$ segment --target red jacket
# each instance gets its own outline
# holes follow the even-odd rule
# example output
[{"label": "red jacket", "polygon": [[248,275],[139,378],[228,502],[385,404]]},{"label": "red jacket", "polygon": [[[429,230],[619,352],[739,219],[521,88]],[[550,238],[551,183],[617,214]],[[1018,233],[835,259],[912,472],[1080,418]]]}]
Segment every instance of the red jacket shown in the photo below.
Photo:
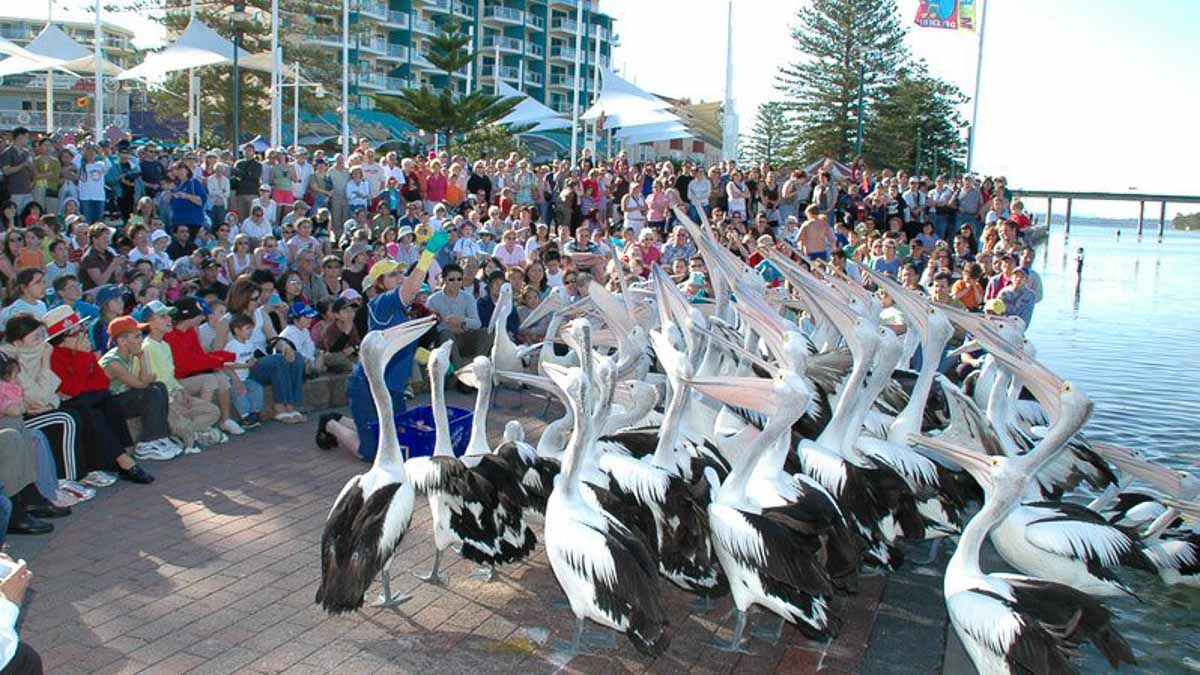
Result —
[{"label": "red jacket", "polygon": [[110,384],[110,379],[101,366],[95,352],[74,350],[61,346],[55,346],[52,351],[50,361],[51,370],[60,378],[59,392],[66,397],[74,397],[84,393],[96,391],[108,391]]},{"label": "red jacket", "polygon": [[223,351],[209,352],[204,351],[199,341],[197,328],[193,328],[185,331],[174,329],[165,334],[164,341],[170,346],[175,366],[175,378],[181,379],[194,375],[222,370],[225,363],[233,361],[235,357],[232,353]]}]

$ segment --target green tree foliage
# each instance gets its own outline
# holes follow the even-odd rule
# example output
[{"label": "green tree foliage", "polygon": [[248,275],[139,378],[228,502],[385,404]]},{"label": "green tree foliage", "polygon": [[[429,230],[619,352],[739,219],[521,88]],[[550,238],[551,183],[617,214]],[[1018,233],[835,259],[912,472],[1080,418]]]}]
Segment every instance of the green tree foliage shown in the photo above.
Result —
[{"label": "green tree foliage", "polygon": [[[458,95],[448,86],[436,91],[427,86],[405,90],[398,95],[380,95],[375,97],[378,108],[407,121],[419,128],[436,132],[444,138],[448,148],[453,142],[454,137],[492,124],[511,112],[520,101],[520,97],[504,97],[477,90],[470,94]],[[450,22],[442,26],[442,33],[430,41],[429,61],[445,73],[447,81],[452,81],[452,74],[472,61],[476,56],[468,48],[470,37],[461,31],[458,23]]]},{"label": "green tree foliage", "polygon": [[791,163],[795,140],[791,132],[791,123],[788,119],[784,103],[773,101],[760,104],[750,133],[740,145],[743,156],[742,161],[755,163],[766,162],[776,166]]},{"label": "green tree foliage", "polygon": [[[812,0],[811,4],[798,11],[798,25],[792,30],[792,37],[801,59],[780,69],[776,84],[796,122],[801,155],[809,159],[821,156],[849,159],[855,144],[860,79],[865,93],[864,122],[870,124],[872,113],[886,89],[894,83],[896,74],[908,57],[904,44],[905,31],[901,24],[895,0]],[[860,67],[865,65],[864,76],[860,78]]]},{"label": "green tree foliage", "polygon": [[959,110],[968,99],[956,86],[931,75],[922,60],[902,67],[895,82],[883,91],[864,142],[864,154],[870,166],[903,168],[928,174],[935,170],[948,171],[964,163],[966,149],[965,136],[966,123]]},{"label": "green tree foliage", "polygon": [[513,152],[520,152],[519,141],[519,134],[524,129],[530,129],[535,125],[526,125],[521,128],[512,129],[496,125],[491,125],[468,131],[457,146],[457,153],[470,157],[504,157]]},{"label": "green tree foliage", "polygon": [[[299,60],[303,81],[321,83],[329,93],[340,91],[341,73],[340,58],[331,58],[331,51],[311,44],[313,37],[328,37],[341,40],[341,10],[333,11],[328,3],[311,0],[279,0],[280,11],[290,26],[289,30],[279,32],[286,70]],[[232,41],[236,31],[241,31],[241,48],[252,55],[270,52],[270,0],[243,0],[247,20],[231,22],[233,1],[197,2],[197,17],[220,35]],[[202,130],[207,138],[219,138],[225,145],[232,130],[233,90],[233,70],[230,65],[200,68]],[[270,115],[270,73],[241,66],[240,128],[243,140],[268,130]],[[106,11],[123,11],[140,13],[165,26],[171,35],[178,36],[189,24],[189,0],[119,0],[116,4],[106,7]],[[187,97],[188,87],[186,70],[168,75],[162,85],[148,92],[149,105],[161,120],[185,120],[188,107]],[[301,88],[301,108],[304,113],[318,114],[338,104],[337,96],[316,97],[314,87]],[[292,88],[285,85],[283,105],[285,121],[291,122]],[[291,80],[289,71],[284,82]],[[352,23],[351,45],[354,39]]]}]

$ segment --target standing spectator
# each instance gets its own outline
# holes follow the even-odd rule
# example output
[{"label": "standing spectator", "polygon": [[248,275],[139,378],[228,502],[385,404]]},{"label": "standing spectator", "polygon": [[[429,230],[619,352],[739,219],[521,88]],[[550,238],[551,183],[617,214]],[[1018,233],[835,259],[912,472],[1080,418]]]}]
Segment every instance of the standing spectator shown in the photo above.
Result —
[{"label": "standing spectator", "polygon": [[16,127],[11,134],[12,142],[0,155],[0,169],[7,185],[9,198],[14,202],[18,210],[24,209],[33,199],[33,186],[34,164],[33,157],[29,150],[30,133],[25,127]]},{"label": "standing spectator", "polygon": [[158,156],[157,148],[153,143],[142,146],[139,158],[140,174],[142,182],[144,195],[153,201],[166,186],[169,179],[165,166]]},{"label": "standing spectator", "polygon": [[213,174],[207,177],[205,185],[207,193],[207,199],[205,205],[209,221],[214,228],[225,222],[225,215],[230,207],[231,193],[230,180],[228,174],[228,165],[222,162],[215,164]]},{"label": "standing spectator", "polygon": [[960,228],[964,225],[969,225],[975,238],[980,236],[982,229],[982,217],[985,204],[982,195],[977,187],[973,178],[969,176],[964,176],[961,181],[961,185],[953,197],[952,202],[956,210],[956,228]]},{"label": "standing spectator", "polygon": [[53,153],[53,143],[50,138],[44,137],[36,144],[36,154],[33,160],[33,200],[41,204],[46,213],[57,213],[58,207],[58,191],[62,174],[62,167],[59,159]]},{"label": "standing spectator", "polygon": [[257,153],[252,143],[247,143],[242,149],[242,157],[234,165],[230,182],[235,195],[234,210],[244,218],[250,213],[251,206],[258,193],[258,189],[262,182],[262,166],[257,157]]},{"label": "standing spectator", "polygon": [[107,161],[98,155],[96,146],[89,144],[83,148],[83,157],[79,181],[79,195],[81,212],[88,224],[100,223],[104,217],[106,195],[105,190],[105,180],[109,167]]}]

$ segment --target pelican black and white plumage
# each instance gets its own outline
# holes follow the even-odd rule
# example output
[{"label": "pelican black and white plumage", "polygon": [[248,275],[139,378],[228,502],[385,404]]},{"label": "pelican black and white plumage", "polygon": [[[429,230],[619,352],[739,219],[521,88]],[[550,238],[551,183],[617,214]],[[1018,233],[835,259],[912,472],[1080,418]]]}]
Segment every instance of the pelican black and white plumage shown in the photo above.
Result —
[{"label": "pelican black and white plumage", "polygon": [[1157,466],[1130,449],[1103,443],[1095,443],[1097,452],[1124,472],[1147,483],[1163,494],[1154,496],[1143,493],[1122,493],[1121,498],[1133,494],[1140,498],[1125,500],[1136,503],[1110,516],[1110,520],[1140,527],[1141,545],[1163,582],[1169,585],[1200,587],[1200,531],[1183,528],[1185,511],[1195,517],[1200,510],[1193,506],[1200,497],[1200,479],[1190,473]]},{"label": "pelican black and white plumage", "polygon": [[392,596],[387,568],[396,549],[410,526],[415,496],[414,486],[407,475],[396,432],[391,397],[384,381],[384,369],[394,355],[418,338],[434,324],[433,318],[407,322],[388,329],[369,332],[360,345],[360,354],[380,423],[379,447],[371,469],[347,482],[335,500],[326,521],[321,542],[322,578],[314,600],[328,612],[336,614],[356,610],[362,606],[364,595],[376,575],[381,575],[384,588],[383,604],[397,604],[408,598]]},{"label": "pelican black and white plumage", "polygon": [[[639,652],[651,656],[661,655],[669,645],[664,608],[657,584],[657,566],[649,547],[639,534],[600,509],[584,493],[581,477],[589,454],[595,450],[593,425],[592,385],[588,382],[590,363],[581,368],[566,370],[551,365],[546,368],[566,395],[573,412],[574,426],[563,459],[562,472],[547,503],[545,518],[544,541],[550,565],[567,598],[576,622],[570,654],[582,653],[585,621],[590,621],[625,634]],[[583,353],[580,358],[588,361],[589,355]]]},{"label": "pelican black and white plumage", "polygon": [[983,572],[980,565],[980,548],[988,535],[1021,500],[1031,476],[1056,454],[1087,419],[1092,405],[1083,392],[1039,366],[1024,367],[1027,382],[1052,421],[1046,433],[1029,453],[1016,457],[987,456],[935,438],[922,437],[912,439],[972,473],[986,492],[984,505],[965,527],[945,573],[944,590],[949,617],[979,673],[1076,673],[1069,659],[1075,648],[1090,641],[1114,667],[1135,661],[1129,645],[1111,625],[1111,613],[1088,594],[1067,585],[1030,576]]},{"label": "pelican black and white plumage", "polygon": [[790,448],[790,429],[812,394],[802,377],[781,368],[772,378],[697,378],[692,382],[701,392],[735,406],[758,411],[768,419],[761,431],[746,430],[752,439],[734,463],[733,470],[722,483],[711,467],[705,471],[714,489],[708,508],[709,524],[717,554],[728,579],[735,606],[733,634],[730,642],[714,645],[724,651],[746,652],[743,639],[750,607],[757,605],[793,624],[809,638],[824,641],[837,635],[840,623],[830,610],[835,586],[824,561],[835,559],[833,549],[840,546],[851,550],[847,563],[852,571],[857,568],[857,550],[835,499],[815,481],[803,476],[783,478],[767,456],[779,449],[778,465]]}]

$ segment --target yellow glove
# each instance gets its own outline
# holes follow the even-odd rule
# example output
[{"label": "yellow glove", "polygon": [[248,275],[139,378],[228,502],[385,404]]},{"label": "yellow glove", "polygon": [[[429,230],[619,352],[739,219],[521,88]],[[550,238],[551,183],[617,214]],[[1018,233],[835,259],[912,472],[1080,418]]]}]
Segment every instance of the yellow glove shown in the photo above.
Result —
[{"label": "yellow glove", "polygon": [[424,250],[421,254],[417,263],[416,264],[416,268],[423,273],[428,271],[436,257],[434,253],[428,250]]}]

